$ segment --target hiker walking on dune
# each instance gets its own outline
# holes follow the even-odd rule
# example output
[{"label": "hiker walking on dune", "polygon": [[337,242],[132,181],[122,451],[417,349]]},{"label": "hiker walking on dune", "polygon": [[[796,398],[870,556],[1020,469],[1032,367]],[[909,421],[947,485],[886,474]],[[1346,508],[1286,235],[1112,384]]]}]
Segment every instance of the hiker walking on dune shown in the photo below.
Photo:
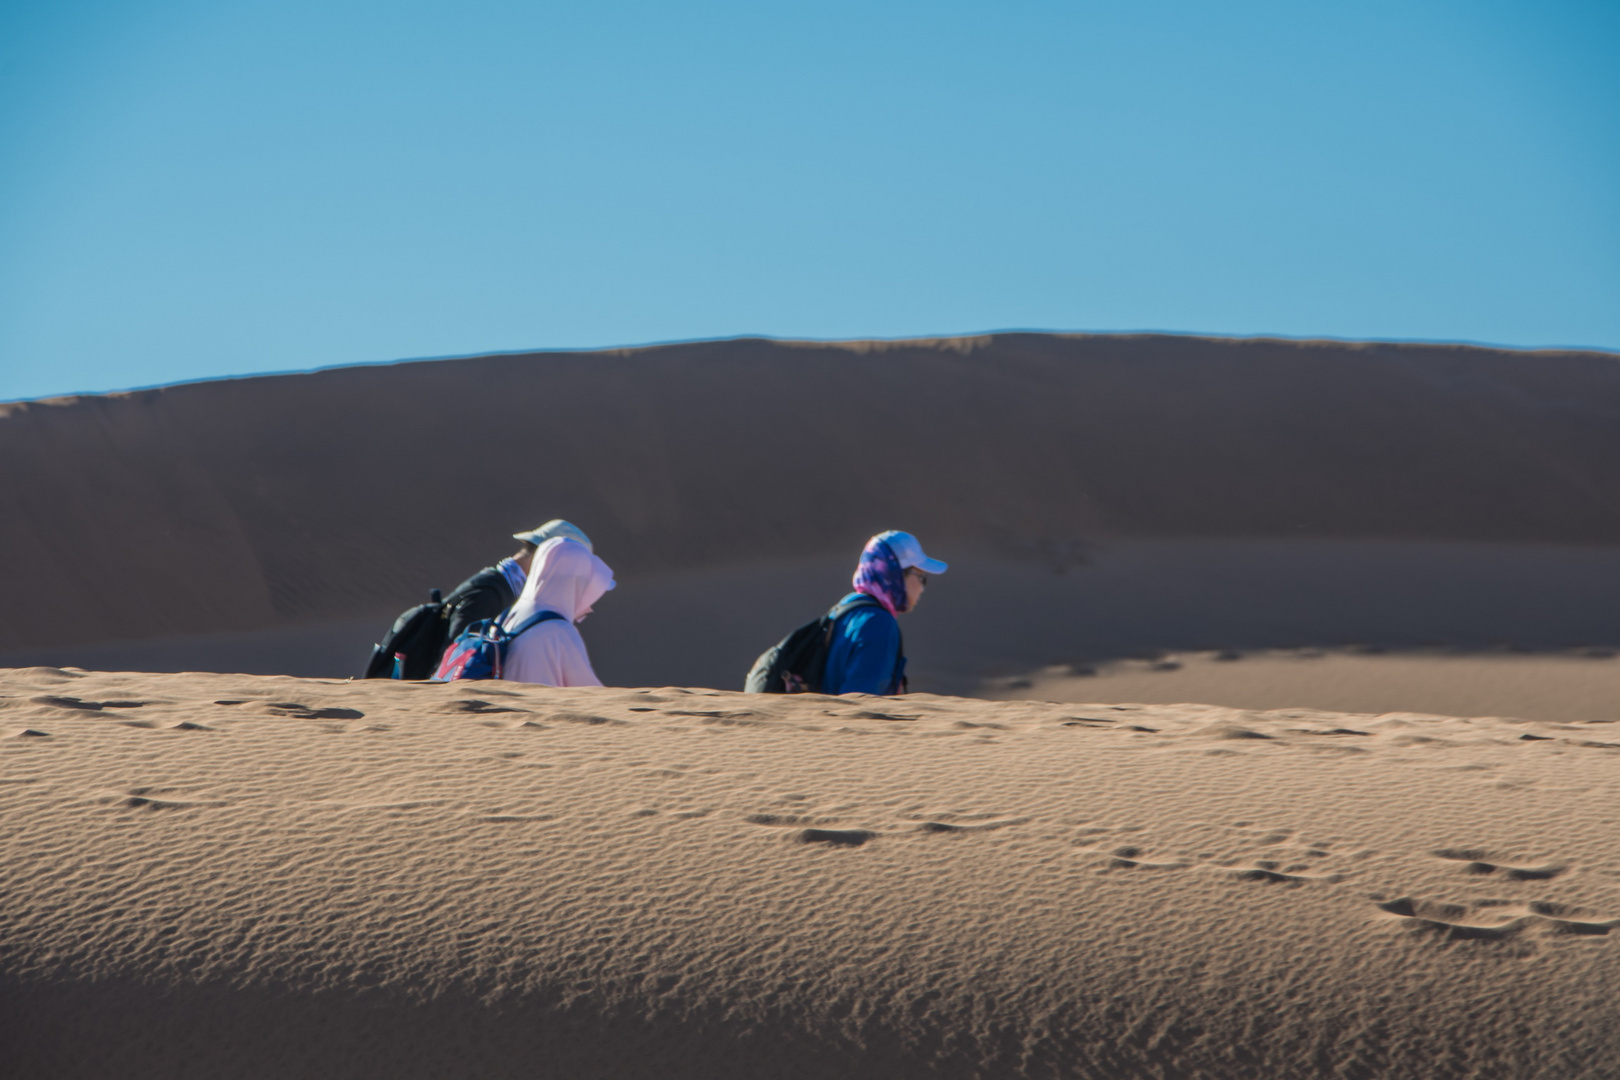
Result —
[{"label": "hiker walking on dune", "polygon": [[363,678],[426,679],[433,676],[446,651],[471,625],[498,617],[516,602],[526,583],[532,558],[539,544],[558,536],[573,539],[591,551],[591,540],[576,526],[561,519],[553,519],[533,530],[512,534],[523,545],[512,555],[466,579],[443,600],[438,589],[432,589],[428,603],[416,606],[401,614],[381,641],[373,647]]},{"label": "hiker walking on dune", "polygon": [[513,538],[521,541],[521,546],[515,553],[480,571],[456,587],[446,599],[448,621],[446,641],[455,641],[471,624],[498,616],[516,603],[525,586],[537,548],[552,538],[565,537],[581,543],[589,553],[593,551],[592,543],[583,531],[568,521],[554,518],[533,530],[513,534]]},{"label": "hiker walking on dune", "polygon": [[816,692],[828,694],[861,693],[887,696],[906,692],[904,647],[896,615],[914,610],[931,574],[944,574],[947,563],[927,557],[917,539],[909,533],[892,530],[870,538],[863,550],[853,578],[853,591],[819,619],[800,628],[758,659],[744,686],[747,691],[775,693]]},{"label": "hiker walking on dune", "polygon": [[501,622],[508,633],[528,625],[509,642],[500,675],[501,679],[560,687],[602,686],[589,661],[587,650],[576,624],[592,611],[594,603],[616,586],[612,570],[584,544],[572,538],[559,536],[543,542],[535,552],[520,596]]}]

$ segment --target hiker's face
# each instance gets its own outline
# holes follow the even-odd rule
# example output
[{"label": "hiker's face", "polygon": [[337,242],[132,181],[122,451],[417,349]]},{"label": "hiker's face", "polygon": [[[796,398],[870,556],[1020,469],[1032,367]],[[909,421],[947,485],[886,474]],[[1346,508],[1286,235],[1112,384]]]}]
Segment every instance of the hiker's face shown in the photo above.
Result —
[{"label": "hiker's face", "polygon": [[905,573],[905,579],[907,602],[906,611],[914,610],[923,592],[927,582],[927,574],[916,568],[908,568]]}]

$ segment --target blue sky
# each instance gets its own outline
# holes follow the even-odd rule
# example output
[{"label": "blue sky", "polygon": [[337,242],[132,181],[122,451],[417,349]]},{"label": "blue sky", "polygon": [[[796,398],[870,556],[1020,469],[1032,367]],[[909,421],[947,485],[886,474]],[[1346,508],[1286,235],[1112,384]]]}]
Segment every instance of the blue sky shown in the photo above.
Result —
[{"label": "blue sky", "polygon": [[746,334],[825,338],[927,335],[1015,328],[1313,335],[1620,347],[1620,3],[1561,0],[1303,0],[833,3],[439,0],[71,0],[34,4],[0,4],[0,400],[254,372],[511,349],[587,347]]}]

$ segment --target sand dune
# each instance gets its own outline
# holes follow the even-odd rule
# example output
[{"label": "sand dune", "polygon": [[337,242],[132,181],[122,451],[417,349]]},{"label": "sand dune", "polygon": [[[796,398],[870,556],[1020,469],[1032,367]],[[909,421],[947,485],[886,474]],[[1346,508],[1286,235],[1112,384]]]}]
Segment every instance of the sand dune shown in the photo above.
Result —
[{"label": "sand dune", "polygon": [[1468,652],[1417,649],[1397,653],[1304,649],[1240,653],[1235,651],[1165,654],[1152,659],[1111,661],[1093,666],[1055,665],[1025,674],[989,680],[977,692],[991,698],[1082,702],[1096,700],[1144,703],[1200,702],[1263,710],[1301,707],[1357,712],[1460,712],[1564,723],[1620,721],[1620,659],[1608,649],[1542,653]]},{"label": "sand dune", "polygon": [[[935,341],[823,344],[738,340],[589,353],[548,353],[345,369],[0,406],[0,560],[15,569],[0,630],[0,662],[196,667],[197,635],[208,635],[210,666],[348,675],[393,613],[499,557],[511,529],[560,514],[585,524],[624,583],[592,629],[602,662],[618,683],[732,684],[760,648],[829,603],[863,537],[898,524],[950,554],[958,569],[929,601],[936,613],[971,593],[974,606],[911,629],[920,645],[939,633],[936,691],[962,692],[994,673],[1154,648],[1264,647],[1366,640],[1545,646],[1620,643],[1617,562],[1620,369],[1612,355],[1431,346],[1134,336],[999,335]],[[669,642],[711,640],[703,652]]]},{"label": "sand dune", "polygon": [[215,675],[123,675],[35,669],[1,675],[0,1038],[11,1075],[73,1077],[1159,1077],[1574,1078],[1610,1076],[1619,1053],[1620,856],[1613,826],[1619,744],[1609,725],[1170,706],[1066,705],[950,699],[770,698],[684,689],[559,691],[513,685],[357,683]]},{"label": "sand dune", "polygon": [[[1016,334],[927,342],[814,344],[749,341],[394,365],[0,406],[0,557],[9,568],[1,668],[0,694],[0,1058],[10,1075],[64,1077],[588,1077],[1585,1078],[1614,1073],[1620,856],[1614,842],[1620,634],[1620,381],[1614,356],[1425,346]],[[503,554],[507,532],[558,514],[586,525],[622,583],[583,627],[601,675],[624,690],[556,691],[510,684],[431,685],[286,677],[351,674],[392,614]],[[755,653],[837,597],[865,535],[907,527],[954,565],[905,624],[916,693],[902,699],[745,696],[690,686],[735,687]],[[136,675],[119,669],[265,672]]]}]

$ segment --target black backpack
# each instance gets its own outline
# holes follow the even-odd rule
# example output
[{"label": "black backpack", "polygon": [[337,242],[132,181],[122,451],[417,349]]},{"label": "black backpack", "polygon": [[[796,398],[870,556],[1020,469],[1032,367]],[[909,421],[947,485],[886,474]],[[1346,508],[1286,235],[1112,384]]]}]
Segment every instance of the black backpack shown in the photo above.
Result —
[{"label": "black backpack", "polygon": [[849,611],[866,606],[879,606],[876,600],[863,594],[835,607],[826,614],[796,629],[777,644],[760,655],[746,677],[744,691],[763,693],[817,693],[821,691],[832,635],[838,619]]},{"label": "black backpack", "polygon": [[424,680],[432,677],[446,646],[450,606],[441,600],[440,590],[432,589],[428,603],[413,607],[400,615],[382,641],[374,646],[363,678],[401,678],[409,680]]}]

